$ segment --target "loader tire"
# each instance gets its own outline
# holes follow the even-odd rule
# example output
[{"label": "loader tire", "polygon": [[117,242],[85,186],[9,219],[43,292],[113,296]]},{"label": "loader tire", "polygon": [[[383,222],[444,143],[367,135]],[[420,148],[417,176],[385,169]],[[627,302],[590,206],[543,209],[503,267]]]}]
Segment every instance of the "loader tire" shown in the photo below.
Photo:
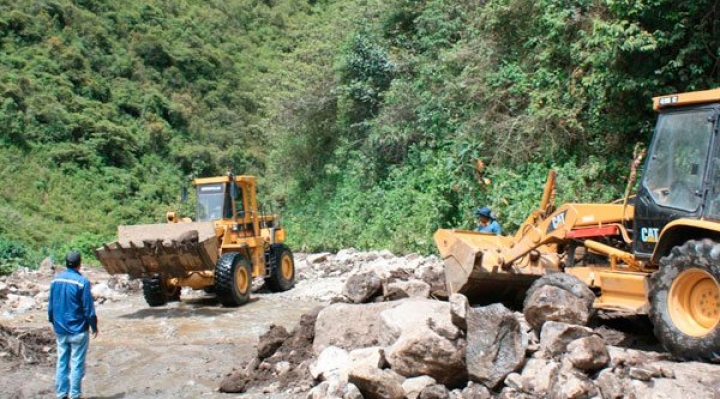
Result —
[{"label": "loader tire", "polygon": [[180,297],[180,287],[171,287],[167,286],[161,277],[153,277],[149,278],[143,278],[142,280],[143,296],[150,307],[164,306],[169,301],[177,301]]},{"label": "loader tire", "polygon": [[703,240],[690,240],[681,246],[674,247],[668,255],[660,260],[659,270],[653,274],[651,281],[650,300],[650,319],[654,326],[655,335],[668,352],[680,359],[720,362],[720,244],[708,239]]},{"label": "loader tire", "polygon": [[293,254],[287,246],[283,244],[276,244],[271,246],[269,256],[270,275],[264,279],[266,287],[273,292],[280,292],[289,290],[294,286],[295,280],[295,271]]},{"label": "loader tire", "polygon": [[237,253],[226,253],[217,261],[215,272],[215,289],[216,295],[220,303],[225,306],[238,306],[249,302],[252,285],[252,266],[244,255]]}]

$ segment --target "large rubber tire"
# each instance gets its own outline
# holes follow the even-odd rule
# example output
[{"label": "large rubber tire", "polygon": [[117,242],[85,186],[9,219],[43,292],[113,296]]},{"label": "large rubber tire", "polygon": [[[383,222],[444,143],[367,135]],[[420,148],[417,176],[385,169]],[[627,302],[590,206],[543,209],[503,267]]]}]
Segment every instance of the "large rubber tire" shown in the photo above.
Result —
[{"label": "large rubber tire", "polygon": [[215,289],[216,295],[221,304],[225,306],[239,306],[245,304],[250,300],[250,296],[252,285],[252,266],[244,255],[237,253],[226,253],[217,261],[215,272]]},{"label": "large rubber tire", "polygon": [[180,287],[169,287],[161,277],[153,277],[151,278],[143,278],[142,283],[143,295],[149,306],[154,307],[163,306],[169,301],[177,301],[180,297]]},{"label": "large rubber tire", "polygon": [[654,331],[656,336],[668,352],[683,360],[692,360],[720,362],[720,244],[708,239],[700,241],[691,239],[681,246],[673,248],[668,256],[661,258],[659,270],[653,275],[650,295],[650,318],[654,326]]},{"label": "large rubber tire", "polygon": [[264,279],[266,287],[273,292],[279,292],[286,291],[294,287],[295,279],[295,271],[293,254],[287,246],[283,244],[276,244],[271,246],[269,257],[270,275]]}]

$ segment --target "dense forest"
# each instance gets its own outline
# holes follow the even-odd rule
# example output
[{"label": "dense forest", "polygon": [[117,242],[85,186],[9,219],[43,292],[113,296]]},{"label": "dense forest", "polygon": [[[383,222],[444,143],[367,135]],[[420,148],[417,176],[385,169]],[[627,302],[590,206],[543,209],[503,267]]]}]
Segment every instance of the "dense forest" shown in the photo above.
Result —
[{"label": "dense forest", "polygon": [[0,0],[0,273],[77,247],[89,255],[92,248],[114,237],[117,225],[161,221],[167,209],[191,213],[193,204],[181,202],[179,192],[191,176],[211,176],[227,171],[260,176],[262,202],[281,211],[294,250],[334,250],[342,247],[387,248],[395,252],[434,252],[431,235],[438,227],[472,227],[472,209],[489,204],[510,233],[537,204],[548,168],[559,170],[557,201],[611,201],[623,191],[635,142],[647,145],[654,121],[651,97],[676,92],[714,88],[720,85],[720,1],[620,0],[204,0]]}]

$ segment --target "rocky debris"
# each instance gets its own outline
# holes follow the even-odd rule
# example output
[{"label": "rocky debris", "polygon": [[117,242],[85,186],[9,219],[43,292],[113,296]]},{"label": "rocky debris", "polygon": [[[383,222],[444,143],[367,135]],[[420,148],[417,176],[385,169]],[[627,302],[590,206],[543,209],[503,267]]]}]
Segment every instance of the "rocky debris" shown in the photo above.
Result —
[{"label": "rocky debris", "polygon": [[462,332],[451,322],[450,307],[448,303],[430,300],[407,299],[398,306],[384,311],[380,314],[382,323],[380,343],[388,346],[386,353],[387,360],[392,369],[401,375],[408,377],[422,375],[427,375],[446,385],[454,386],[466,380],[465,353],[465,342]]},{"label": "rocky debris", "polygon": [[417,399],[421,392],[427,387],[436,384],[437,382],[435,379],[429,376],[421,376],[417,377],[408,378],[403,382],[402,387],[404,391],[404,396],[408,399]]},{"label": "rocky debris", "polygon": [[593,330],[587,327],[551,321],[549,321],[543,324],[540,336],[540,345],[545,354],[549,356],[558,356],[563,354],[566,350],[569,344],[577,339],[592,336]]},{"label": "rocky debris", "polygon": [[269,326],[268,331],[259,337],[259,342],[257,346],[257,357],[260,359],[264,359],[273,355],[277,350],[291,335],[283,326],[278,326],[273,324]]},{"label": "rocky debris", "polygon": [[523,335],[520,324],[512,312],[499,303],[485,307],[470,310],[467,319],[467,369],[470,379],[481,383],[489,388],[494,388],[511,373],[519,369],[524,362],[527,344],[527,338]]},{"label": "rocky debris", "polygon": [[[277,327],[273,328],[275,332],[262,334],[258,347],[269,348],[276,347],[274,352],[268,349],[263,351],[263,355],[270,355],[263,358],[257,357],[253,359],[241,370],[236,370],[226,375],[220,385],[220,391],[228,393],[240,393],[259,386],[265,387],[272,386],[271,391],[285,389],[297,389],[303,392],[308,392],[313,386],[313,378],[310,372],[310,364],[314,359],[312,345],[315,334],[315,326],[321,306],[303,315],[298,325],[280,345],[276,346],[276,341],[282,334]],[[278,370],[286,370],[279,374]]]},{"label": "rocky debris", "polygon": [[357,303],[366,303],[371,301],[377,294],[381,293],[382,283],[381,279],[372,272],[365,272],[365,273],[353,275],[347,281],[343,289],[343,295],[348,298],[350,302]]},{"label": "rocky debris", "polygon": [[317,319],[315,339],[313,345],[314,353],[318,354],[326,347],[332,345],[348,350],[376,346],[380,343],[381,324],[380,315],[382,311],[398,306],[399,302],[384,302],[361,305],[336,303],[324,308],[318,315]]},{"label": "rocky debris", "polygon": [[[396,301],[359,304],[334,303],[319,311],[314,326],[314,339],[305,342],[306,348],[313,343],[306,362],[298,364],[279,355],[288,344],[282,343],[277,351],[266,359],[256,359],[238,373],[243,383],[238,393],[254,387],[266,393],[287,393],[306,392],[309,399],[341,398],[474,399],[523,399],[660,398],[683,397],[683,389],[693,397],[713,399],[713,376],[705,384],[697,384],[697,377],[691,377],[693,366],[668,361],[668,355],[609,346],[603,337],[588,327],[556,321],[545,321],[540,329],[532,327],[523,314],[511,311],[499,304],[482,307],[471,307],[464,296],[456,294],[447,302],[430,299],[406,298]],[[718,366],[701,365],[708,368],[702,375],[717,375]],[[293,370],[299,367],[309,371],[293,375]],[[675,379],[681,374],[682,384]],[[284,340],[293,340],[294,333]]]},{"label": "rocky debris", "polygon": [[361,366],[351,370],[349,376],[349,382],[357,386],[365,399],[402,399],[404,395],[404,391],[402,385],[405,379],[392,370],[382,369],[366,366]]},{"label": "rocky debris", "polygon": [[403,256],[395,256],[388,251],[360,252],[351,248],[341,251],[336,254],[327,253],[315,254],[295,254],[295,261],[297,282],[293,292],[283,294],[295,297],[303,297],[332,302],[338,301],[354,303],[365,303],[371,301],[387,301],[400,299],[406,297],[446,297],[442,262],[435,256],[420,256],[416,254],[410,254]]},{"label": "rocky debris", "polygon": [[582,338],[572,341],[567,347],[567,352],[565,357],[576,368],[586,372],[592,372],[604,368],[609,363],[610,359],[609,353],[607,349],[605,341],[597,335]]},{"label": "rocky debris", "polygon": [[[54,266],[48,257],[41,264],[37,270],[31,270],[27,268],[20,268],[9,275],[0,277],[0,313],[7,315],[23,314],[32,310],[43,309],[47,307],[50,285],[56,273],[62,272],[66,268]],[[127,293],[139,291],[140,285],[140,280],[130,280],[127,275],[110,276],[104,270],[86,266],[81,269],[82,274],[88,278],[92,285],[92,293],[97,306],[107,301],[120,301],[126,298]]]},{"label": "rocky debris", "polygon": [[46,328],[27,329],[13,328],[0,324],[0,359],[11,362],[50,364],[54,363],[56,358],[55,347],[55,337],[50,327]]},{"label": "rocky debris", "polygon": [[593,312],[594,293],[578,278],[568,274],[560,273],[553,273],[544,276],[535,281],[528,291],[524,304],[524,315],[529,324],[538,329],[542,328],[543,323],[550,321],[562,322],[570,324],[587,325]]}]

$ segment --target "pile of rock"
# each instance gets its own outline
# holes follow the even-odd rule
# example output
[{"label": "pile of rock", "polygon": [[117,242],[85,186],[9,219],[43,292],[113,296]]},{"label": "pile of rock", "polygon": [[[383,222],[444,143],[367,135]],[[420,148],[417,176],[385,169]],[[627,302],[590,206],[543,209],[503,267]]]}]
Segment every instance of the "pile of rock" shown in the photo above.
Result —
[{"label": "pile of rock", "polygon": [[295,254],[296,278],[296,287],[285,295],[296,298],[303,297],[329,302],[365,303],[392,300],[408,297],[423,297],[446,298],[442,262],[435,256],[422,256],[415,254],[396,256],[388,251],[360,252],[352,248],[342,250],[335,254],[326,253],[312,254]]},{"label": "pile of rock", "polygon": [[[0,276],[0,311],[7,315],[23,314],[34,309],[42,309],[46,308],[49,297],[50,284],[57,273],[65,270],[65,267],[55,267],[50,260],[46,259],[37,270],[31,270],[27,268],[21,268],[7,276]],[[92,293],[97,305],[109,301],[120,301],[127,297],[127,293],[140,290],[140,280],[130,280],[127,275],[118,275],[110,276],[102,270],[91,267],[82,268],[82,273],[89,279],[92,285]]]},{"label": "pile of rock", "polygon": [[[423,298],[413,298],[363,304],[334,303],[305,320],[303,352],[309,355],[305,360],[287,361],[288,354],[298,349],[296,344],[285,344],[290,340],[297,342],[297,333],[288,334],[285,342],[276,332],[274,345],[261,344],[267,339],[261,339],[258,358],[225,380],[224,391],[243,392],[256,388],[266,393],[290,393],[307,392],[307,399],[430,399],[539,398],[562,399],[601,398],[659,398],[690,397],[714,399],[720,385],[717,366],[704,364],[672,363],[660,354],[613,347],[590,328],[574,323],[579,317],[575,312],[562,312],[552,308],[540,298],[530,306],[533,323],[526,322],[526,314],[512,311],[499,304],[482,307],[471,307],[464,296],[454,293],[447,302]],[[313,339],[309,339],[307,322],[315,317]],[[245,381],[239,389],[228,389],[228,381]],[[698,385],[698,369],[703,369],[706,382]],[[581,295],[567,298],[571,301],[584,301]],[[547,321],[537,318],[545,311]]]}]

